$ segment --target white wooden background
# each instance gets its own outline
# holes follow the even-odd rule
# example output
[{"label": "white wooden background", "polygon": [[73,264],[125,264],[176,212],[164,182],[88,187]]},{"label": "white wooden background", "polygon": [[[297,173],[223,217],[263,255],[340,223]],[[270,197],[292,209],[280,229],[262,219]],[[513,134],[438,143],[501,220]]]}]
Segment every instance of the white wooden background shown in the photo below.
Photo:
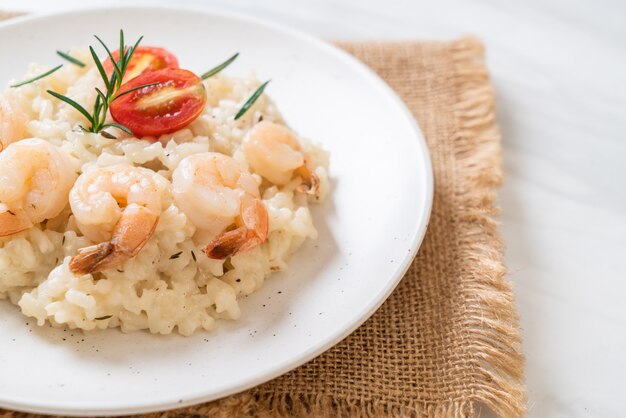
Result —
[{"label": "white wooden background", "polygon": [[[488,64],[497,93],[498,114],[503,134],[506,184],[501,194],[503,231],[507,247],[507,260],[517,295],[524,329],[529,395],[529,417],[614,417],[626,415],[626,121],[626,2],[619,0],[529,0],[525,1],[465,0],[342,0],[338,1],[270,0],[176,0],[176,4],[198,4],[241,12],[286,24],[326,39],[449,39],[469,33],[482,37],[488,46]],[[19,0],[0,0],[0,10],[46,11],[90,5],[130,3],[122,0]]]}]

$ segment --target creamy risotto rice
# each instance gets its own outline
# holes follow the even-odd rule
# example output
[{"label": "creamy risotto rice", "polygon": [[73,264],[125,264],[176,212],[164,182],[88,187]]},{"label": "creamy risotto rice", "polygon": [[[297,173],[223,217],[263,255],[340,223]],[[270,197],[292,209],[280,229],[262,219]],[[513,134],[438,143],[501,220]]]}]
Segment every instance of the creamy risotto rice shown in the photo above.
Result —
[{"label": "creamy risotto rice", "polygon": [[[269,274],[286,269],[289,258],[307,238],[315,239],[317,234],[309,209],[309,203],[321,202],[328,193],[327,155],[321,148],[301,137],[296,137],[311,163],[319,183],[319,196],[313,197],[298,190],[301,180],[297,175],[280,185],[275,184],[251,167],[241,144],[251,129],[261,121],[285,125],[276,106],[266,94],[261,95],[245,115],[236,121],[233,116],[261,83],[252,75],[246,78],[233,78],[221,73],[203,81],[207,96],[206,106],[200,116],[183,129],[157,137],[139,139],[113,129],[116,139],[81,131],[78,126],[85,123],[83,116],[72,107],[56,99],[45,91],[52,90],[67,95],[89,109],[97,98],[94,86],[102,86],[102,81],[87,51],[74,50],[70,53],[89,65],[84,68],[68,64],[46,78],[17,88],[7,88],[0,99],[0,137],[4,154],[23,139],[37,138],[55,147],[68,159],[63,169],[75,176],[109,167],[142,167],[152,181],[158,209],[156,229],[139,252],[114,268],[85,274],[74,274],[68,266],[79,249],[99,244],[95,234],[85,234],[68,202],[60,214],[19,232],[0,237],[0,296],[18,306],[24,315],[35,318],[39,325],[49,324],[87,330],[117,327],[126,332],[146,329],[153,333],[168,334],[175,330],[183,335],[215,328],[217,318],[234,320],[240,317],[238,298],[260,289]],[[220,153],[232,157],[260,190],[260,200],[267,212],[269,223],[267,240],[253,248],[223,259],[208,258],[202,248],[222,231],[201,229],[192,221],[194,208],[182,208],[175,198],[172,180],[174,172],[185,157],[208,152]],[[26,78],[40,74],[50,68],[34,64],[29,67]],[[104,231],[102,240],[110,239],[110,231]]]}]

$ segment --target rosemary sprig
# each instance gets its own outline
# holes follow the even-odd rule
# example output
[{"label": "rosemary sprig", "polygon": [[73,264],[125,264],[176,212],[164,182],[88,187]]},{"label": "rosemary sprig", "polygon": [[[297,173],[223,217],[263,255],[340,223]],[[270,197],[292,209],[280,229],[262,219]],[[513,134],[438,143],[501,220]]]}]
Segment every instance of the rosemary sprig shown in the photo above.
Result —
[{"label": "rosemary sprig", "polygon": [[111,103],[120,97],[133,91],[158,84],[160,83],[152,83],[139,86],[121,93],[119,91],[121,87],[125,73],[136,49],[144,37],[140,37],[132,47],[126,47],[124,40],[124,32],[120,29],[120,49],[119,57],[116,61],[108,47],[98,36],[94,35],[98,42],[103,46],[112,65],[113,70],[110,76],[107,76],[106,71],[103,64],[95,50],[91,45],[89,48],[92,58],[105,86],[105,93],[98,88],[95,88],[97,95],[91,113],[81,105],[68,97],[54,91],[48,90],[51,95],[73,107],[83,115],[91,125],[86,128],[80,125],[80,129],[86,132],[96,133],[100,133],[107,138],[115,139],[115,137],[103,129],[109,128],[117,128],[131,135],[134,134],[128,128],[120,124],[114,123],[105,123],[108,110]]},{"label": "rosemary sprig", "polygon": [[215,75],[230,65],[239,55],[238,51],[236,54],[235,54],[224,62],[215,67],[203,74],[200,78],[204,80],[205,79],[209,78]]},{"label": "rosemary sprig", "polygon": [[9,86],[12,88],[16,88],[33,82],[48,76],[60,69],[64,65],[62,64],[61,64],[42,74],[36,76],[30,79],[22,81],[12,85]]},{"label": "rosemary sprig", "polygon": [[83,62],[73,57],[68,54],[58,50],[56,52],[59,56],[76,65],[82,68],[83,68],[87,65],[83,63]]},{"label": "rosemary sprig", "polygon": [[244,104],[235,116],[234,120],[237,120],[243,116],[252,106],[261,95],[265,89],[267,85],[271,80],[268,80],[262,84],[250,97]]}]

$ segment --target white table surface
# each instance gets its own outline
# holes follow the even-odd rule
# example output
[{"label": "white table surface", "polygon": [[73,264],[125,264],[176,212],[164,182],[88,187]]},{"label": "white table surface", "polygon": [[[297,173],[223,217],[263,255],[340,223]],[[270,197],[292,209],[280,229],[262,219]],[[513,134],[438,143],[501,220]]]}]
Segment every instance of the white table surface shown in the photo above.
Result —
[{"label": "white table surface", "polygon": [[[351,39],[450,39],[470,32],[486,41],[489,65],[497,95],[497,110],[503,137],[506,184],[501,193],[503,233],[507,247],[507,261],[515,287],[523,325],[529,395],[529,417],[614,417],[626,415],[626,142],[626,2],[619,0],[476,1],[354,0],[331,1],[277,0],[177,0],[175,4],[198,4],[246,13],[285,24],[324,38]],[[46,11],[85,6],[87,2],[79,0],[0,0],[0,10]],[[129,3],[118,0],[96,0],[87,3],[94,5]]]}]

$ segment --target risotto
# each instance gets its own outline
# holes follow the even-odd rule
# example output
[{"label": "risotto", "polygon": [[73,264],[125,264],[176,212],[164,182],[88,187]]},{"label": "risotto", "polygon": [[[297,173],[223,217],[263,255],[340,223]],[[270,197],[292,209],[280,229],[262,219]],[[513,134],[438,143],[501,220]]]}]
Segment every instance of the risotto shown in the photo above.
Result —
[{"label": "risotto", "polygon": [[[117,54],[100,63],[86,50],[73,50],[67,55],[75,61],[35,81],[6,89],[0,98],[0,297],[16,304],[24,315],[35,318],[38,324],[92,330],[118,327],[125,332],[144,330],[167,335],[175,330],[186,337],[199,330],[212,330],[217,319],[237,320],[240,316],[238,298],[259,290],[270,273],[286,270],[289,258],[307,238],[317,238],[308,204],[322,202],[329,190],[326,152],[288,129],[276,107],[253,75],[245,78],[228,77],[221,68],[193,83],[177,81],[179,75],[187,76],[172,59],[144,47],[132,53],[125,77],[114,77]],[[24,79],[46,74],[51,67],[31,64]],[[167,120],[187,109],[192,98],[198,109],[185,120]],[[107,95],[114,86],[105,80],[102,70],[118,84],[119,103]],[[114,103],[100,110],[106,114],[93,115],[90,110],[106,100]],[[62,98],[70,98],[90,114],[86,115]]]}]

